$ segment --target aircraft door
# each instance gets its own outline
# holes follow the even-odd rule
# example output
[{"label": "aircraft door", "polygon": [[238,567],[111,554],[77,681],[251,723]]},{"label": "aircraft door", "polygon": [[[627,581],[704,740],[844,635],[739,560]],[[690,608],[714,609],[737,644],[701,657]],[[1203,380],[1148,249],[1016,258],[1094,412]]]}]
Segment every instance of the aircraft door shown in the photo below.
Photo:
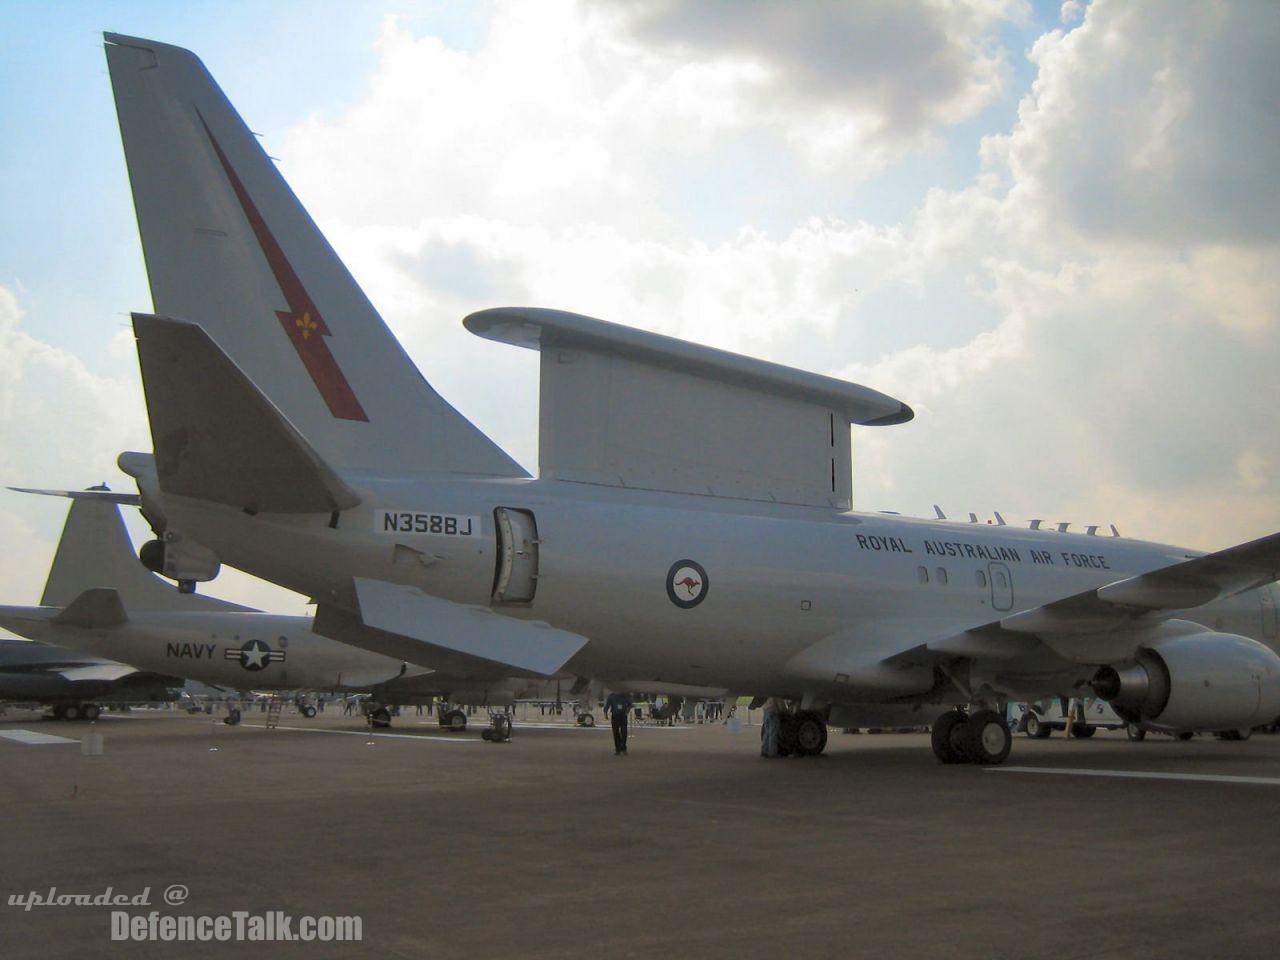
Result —
[{"label": "aircraft door", "polygon": [[1008,567],[1002,563],[989,563],[988,570],[993,610],[1002,611],[1008,611],[1012,609],[1014,597],[1011,574]]},{"label": "aircraft door", "polygon": [[535,518],[532,513],[521,509],[499,507],[494,510],[498,540],[498,555],[493,600],[496,604],[530,603],[534,597],[538,572],[538,542]]}]

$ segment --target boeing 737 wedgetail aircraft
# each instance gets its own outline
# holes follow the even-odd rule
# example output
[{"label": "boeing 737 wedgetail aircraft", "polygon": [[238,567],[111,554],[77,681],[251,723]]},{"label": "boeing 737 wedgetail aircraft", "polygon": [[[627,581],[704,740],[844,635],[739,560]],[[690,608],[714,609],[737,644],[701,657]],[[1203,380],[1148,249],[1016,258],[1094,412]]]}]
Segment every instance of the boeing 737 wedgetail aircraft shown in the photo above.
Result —
[{"label": "boeing 737 wedgetail aircraft", "polygon": [[[97,489],[69,494],[73,500],[39,607],[0,605],[0,625],[27,638],[122,661],[144,670],[236,690],[309,690],[370,693],[372,719],[380,726],[391,721],[386,705],[421,703],[434,695],[452,693],[448,680],[429,670],[312,633],[310,618],[265,613],[211,597],[179,593],[143,568],[134,552],[117,504],[136,501],[136,496]],[[465,713],[447,711],[457,728],[465,728]],[[494,691],[496,699],[509,704],[517,691],[507,690],[505,697]]]},{"label": "boeing 737 wedgetail aircraft", "polygon": [[619,685],[664,684],[676,692],[714,687],[788,698],[798,706],[794,728],[800,752],[821,751],[828,722],[893,722],[946,708],[933,727],[933,751],[944,762],[1000,763],[1011,746],[1000,703],[1074,694],[1089,684],[1126,717],[1158,728],[1223,729],[1265,724],[1280,714],[1280,656],[1259,640],[1275,638],[1280,534],[1204,556],[1149,542],[851,512],[850,425],[892,425],[912,419],[909,407],[872,389],[564,312],[523,308],[488,309],[464,319],[473,334],[541,351],[540,476],[535,480],[441,398],[415,368],[199,60],[188,50],[107,34],[107,54],[155,309],[133,317],[155,453],[122,455],[158,536],[151,565],[190,590],[225,562],[314,597],[320,634],[484,683],[500,676],[568,671]]}]

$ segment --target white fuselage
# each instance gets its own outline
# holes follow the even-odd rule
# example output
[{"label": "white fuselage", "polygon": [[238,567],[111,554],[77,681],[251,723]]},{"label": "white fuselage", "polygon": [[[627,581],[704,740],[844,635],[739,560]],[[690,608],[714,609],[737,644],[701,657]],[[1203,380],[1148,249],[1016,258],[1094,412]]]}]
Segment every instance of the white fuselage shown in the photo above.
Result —
[{"label": "white fuselage", "polygon": [[[907,518],[667,494],[544,480],[447,480],[393,481],[346,475],[363,502],[337,517],[247,514],[203,502],[164,496],[164,511],[171,525],[216,551],[224,562],[326,602],[357,611],[352,576],[412,585],[431,595],[465,604],[490,606],[500,559],[494,509],[525,510],[537,520],[536,591],[528,603],[492,604],[501,614],[543,621],[590,639],[567,667],[581,676],[619,680],[649,680],[799,696],[835,681],[798,666],[792,658],[826,638],[842,635],[870,665],[921,643],[951,636],[1028,608],[1196,556],[1194,551],[1127,539]],[[1193,610],[1191,618],[1209,627],[1274,643],[1274,627],[1255,591]],[[669,577],[681,561],[694,561],[706,574],[697,605],[681,606],[669,595]],[[1010,667],[1048,676],[1064,664],[1043,650]],[[870,679],[859,696],[857,675],[844,699],[883,699],[927,690],[879,689]],[[1026,696],[1057,692],[1027,689]]]},{"label": "white fuselage", "polygon": [[58,608],[9,608],[3,617],[5,625],[31,639],[110,658],[142,669],[239,690],[260,689],[367,690],[392,680],[429,675],[432,671],[313,634],[309,618],[258,613],[202,611],[137,612],[119,626],[89,628],[55,623],[51,618]]}]

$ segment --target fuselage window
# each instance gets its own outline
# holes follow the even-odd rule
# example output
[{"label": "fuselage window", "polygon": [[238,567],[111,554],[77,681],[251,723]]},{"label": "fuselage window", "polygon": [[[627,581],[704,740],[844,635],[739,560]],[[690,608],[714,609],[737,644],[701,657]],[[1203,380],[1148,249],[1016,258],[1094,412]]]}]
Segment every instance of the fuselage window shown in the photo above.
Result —
[{"label": "fuselage window", "polygon": [[936,569],[937,580],[940,585],[946,585],[948,582],[948,576],[945,568],[940,567]]},{"label": "fuselage window", "polygon": [[918,569],[918,579],[921,584],[928,584],[929,580],[929,576],[928,569],[921,565]]},{"label": "fuselage window", "polygon": [[979,587],[985,589],[987,585],[987,581],[985,572],[979,569],[976,573],[976,582]]}]

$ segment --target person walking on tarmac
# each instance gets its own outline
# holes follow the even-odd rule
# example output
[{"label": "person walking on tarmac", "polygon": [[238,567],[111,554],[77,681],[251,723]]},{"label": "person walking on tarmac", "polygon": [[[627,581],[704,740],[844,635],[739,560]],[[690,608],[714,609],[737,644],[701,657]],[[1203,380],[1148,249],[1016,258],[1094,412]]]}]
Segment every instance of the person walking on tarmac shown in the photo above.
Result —
[{"label": "person walking on tarmac", "polygon": [[772,758],[780,756],[779,745],[782,716],[786,709],[785,701],[780,698],[772,697],[767,700],[764,706],[764,719],[762,730],[761,756]]},{"label": "person walking on tarmac", "polygon": [[606,699],[604,706],[605,713],[610,718],[615,747],[615,755],[627,754],[628,723],[629,715],[633,706],[631,698],[627,694],[619,692],[612,692]]}]

